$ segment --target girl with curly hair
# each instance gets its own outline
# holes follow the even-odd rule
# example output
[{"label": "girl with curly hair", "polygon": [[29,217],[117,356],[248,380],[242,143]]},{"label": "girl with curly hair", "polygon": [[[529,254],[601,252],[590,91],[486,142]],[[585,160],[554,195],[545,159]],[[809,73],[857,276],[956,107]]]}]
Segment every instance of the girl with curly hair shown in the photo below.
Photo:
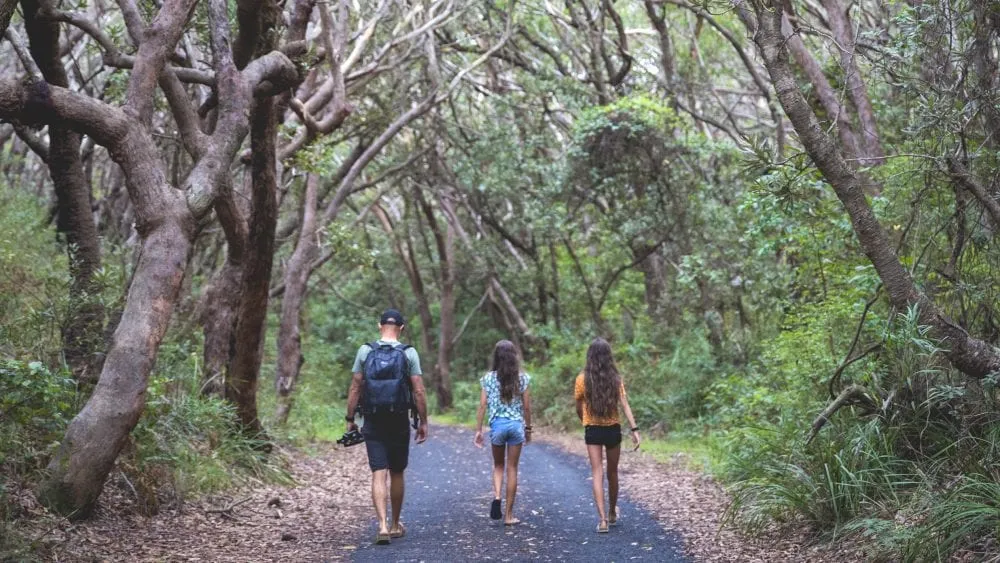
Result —
[{"label": "girl with curly hair", "polygon": [[[576,377],[574,393],[577,413],[585,428],[585,437],[592,474],[594,498],[599,517],[598,533],[607,533],[609,524],[616,525],[618,520],[617,505],[619,487],[618,476],[618,466],[622,436],[618,408],[620,404],[630,426],[632,442],[637,450],[640,443],[639,429],[635,422],[621,377],[616,367],[609,343],[601,338],[595,338],[589,347],[585,369]],[[604,495],[604,475],[602,454],[607,453],[608,512],[605,512]]]}]

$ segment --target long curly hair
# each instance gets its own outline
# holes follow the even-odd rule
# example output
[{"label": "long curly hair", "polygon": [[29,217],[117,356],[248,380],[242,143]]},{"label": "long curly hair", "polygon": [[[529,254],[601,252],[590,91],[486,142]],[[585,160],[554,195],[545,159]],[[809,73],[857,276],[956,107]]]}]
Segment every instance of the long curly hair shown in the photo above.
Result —
[{"label": "long curly hair", "polygon": [[499,382],[502,402],[508,404],[512,403],[516,395],[520,395],[520,361],[517,349],[510,340],[501,340],[496,344],[493,355],[492,368],[495,372]]},{"label": "long curly hair", "polygon": [[585,399],[589,411],[595,418],[608,418],[616,413],[620,396],[621,378],[614,361],[610,344],[602,338],[597,337],[593,340],[588,350],[586,365],[584,370],[585,384]]}]

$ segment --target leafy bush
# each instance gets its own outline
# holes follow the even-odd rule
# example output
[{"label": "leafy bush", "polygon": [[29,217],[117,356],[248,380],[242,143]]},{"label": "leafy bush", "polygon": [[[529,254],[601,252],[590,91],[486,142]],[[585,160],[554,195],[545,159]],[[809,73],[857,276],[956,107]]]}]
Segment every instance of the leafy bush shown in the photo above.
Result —
[{"label": "leafy bush", "polygon": [[74,411],[75,399],[75,383],[66,374],[50,372],[40,361],[27,362],[0,359],[0,467],[11,473],[20,473],[40,469],[48,459],[45,453],[49,444],[61,437],[69,418]]}]

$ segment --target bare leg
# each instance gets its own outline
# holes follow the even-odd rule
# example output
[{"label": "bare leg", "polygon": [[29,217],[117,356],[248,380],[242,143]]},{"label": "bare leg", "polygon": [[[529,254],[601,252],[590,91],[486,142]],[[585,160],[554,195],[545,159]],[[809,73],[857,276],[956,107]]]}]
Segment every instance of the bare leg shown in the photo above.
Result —
[{"label": "bare leg", "polygon": [[501,499],[501,494],[505,463],[504,459],[505,453],[505,447],[493,445],[492,447],[493,463],[493,469],[492,478],[493,482],[494,498],[497,500]]},{"label": "bare leg", "polygon": [[604,504],[604,496],[603,483],[604,479],[603,462],[603,452],[604,446],[600,445],[592,445],[588,444],[587,447],[589,459],[592,471],[592,483],[595,505],[599,515],[600,524],[606,524],[607,522]]},{"label": "bare leg", "polygon": [[617,520],[617,514],[616,510],[619,490],[618,467],[621,450],[620,445],[612,447],[607,447],[607,470],[609,515],[614,515]]},{"label": "bare leg", "polygon": [[392,513],[392,523],[390,531],[399,531],[399,520],[404,497],[405,483],[403,472],[390,472],[390,494]]},{"label": "bare leg", "polygon": [[378,532],[382,534],[389,532],[386,519],[386,499],[387,493],[386,480],[388,473],[387,469],[373,471],[372,476],[372,499],[378,520]]},{"label": "bare leg", "polygon": [[513,510],[518,482],[518,470],[519,458],[522,448],[522,444],[510,445],[507,448],[507,456],[506,475],[507,479],[506,488],[505,524],[513,524],[517,521],[513,516]]}]

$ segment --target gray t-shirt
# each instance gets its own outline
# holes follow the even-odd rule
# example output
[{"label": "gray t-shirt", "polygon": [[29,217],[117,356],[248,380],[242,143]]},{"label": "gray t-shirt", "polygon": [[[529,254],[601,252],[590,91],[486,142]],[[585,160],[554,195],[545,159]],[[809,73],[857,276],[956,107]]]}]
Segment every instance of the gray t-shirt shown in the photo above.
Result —
[{"label": "gray t-shirt", "polygon": [[[410,347],[405,350],[410,376],[418,376],[422,375],[419,356],[415,348]],[[357,352],[352,369],[352,373],[361,373],[363,369],[364,363],[372,348],[366,343],[360,346]],[[400,343],[397,341],[389,341],[379,339],[376,344],[386,344],[393,345]]]}]

